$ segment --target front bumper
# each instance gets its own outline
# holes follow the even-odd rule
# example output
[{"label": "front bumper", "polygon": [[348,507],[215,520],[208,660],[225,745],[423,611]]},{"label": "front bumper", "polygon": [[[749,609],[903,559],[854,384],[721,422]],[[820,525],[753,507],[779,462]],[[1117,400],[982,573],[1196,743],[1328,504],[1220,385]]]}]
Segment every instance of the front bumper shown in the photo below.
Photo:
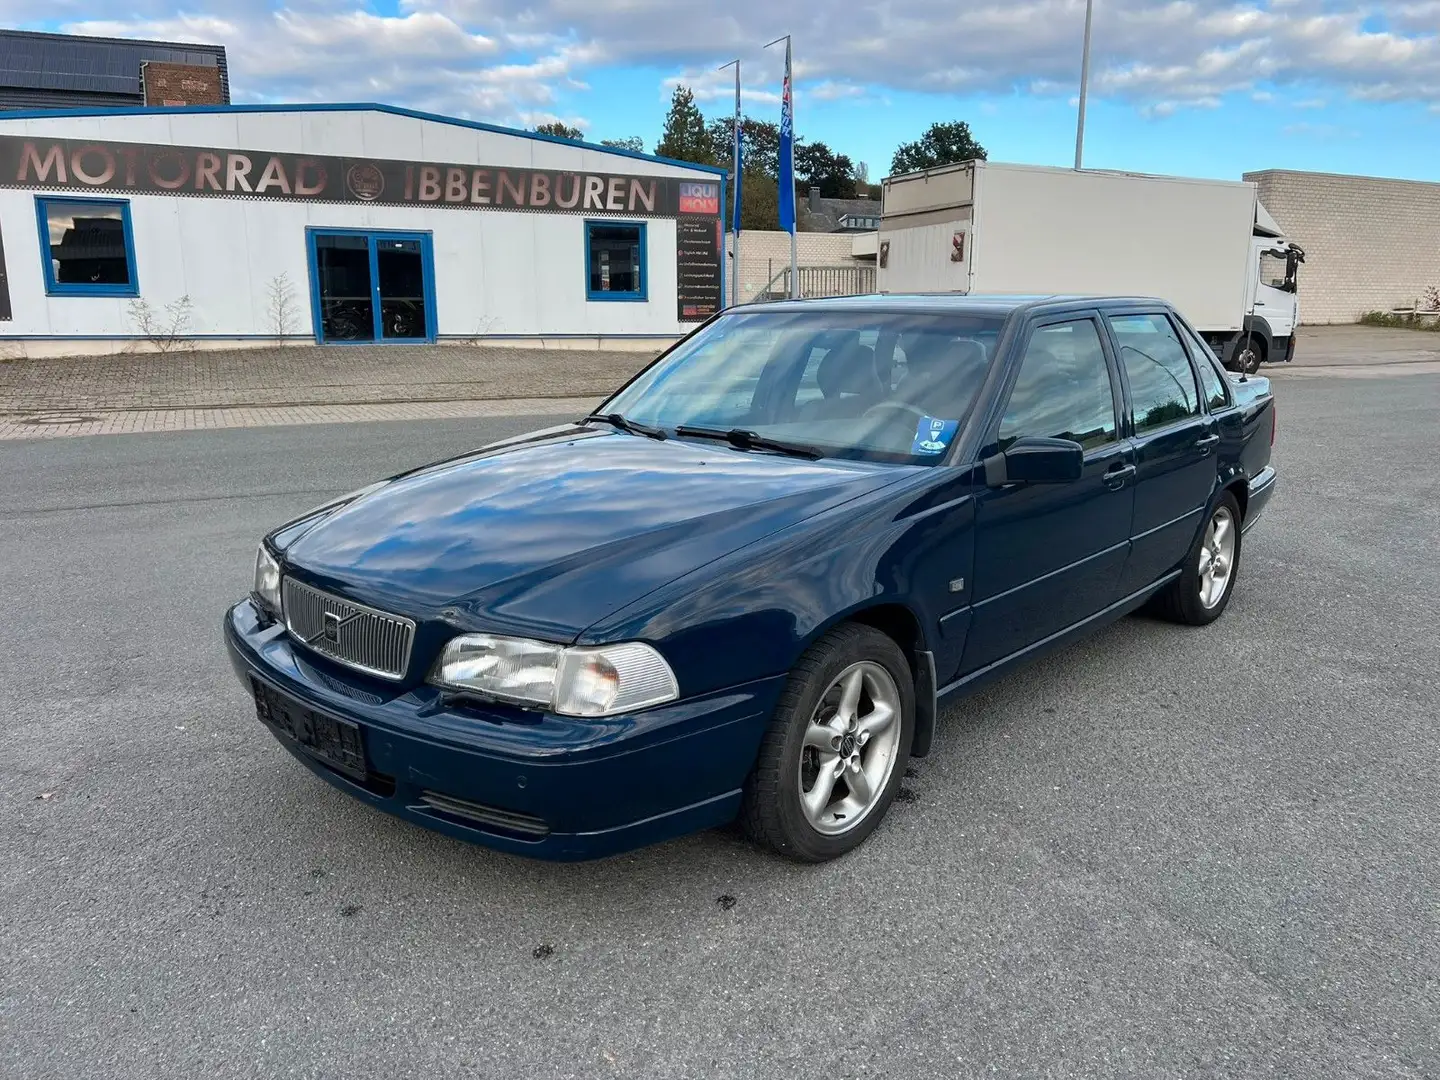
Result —
[{"label": "front bumper", "polygon": [[628,715],[595,720],[574,719],[494,706],[446,705],[435,687],[387,688],[294,646],[281,625],[266,622],[248,598],[234,605],[224,617],[224,635],[232,666],[249,692],[254,681],[316,713],[359,725],[368,771],[364,777],[346,775],[316,757],[292,738],[270,727],[283,746],[320,777],[357,798],[414,823],[488,846],[538,858],[573,860],[601,857],[725,823],[737,815],[743,786],[784,680],[782,676]]}]

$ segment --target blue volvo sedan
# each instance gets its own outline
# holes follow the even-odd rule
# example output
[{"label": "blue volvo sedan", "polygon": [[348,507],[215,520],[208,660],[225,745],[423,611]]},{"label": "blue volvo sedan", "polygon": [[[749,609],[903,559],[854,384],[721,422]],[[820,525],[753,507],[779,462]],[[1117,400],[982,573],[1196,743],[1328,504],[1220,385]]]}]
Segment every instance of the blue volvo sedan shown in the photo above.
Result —
[{"label": "blue volvo sedan", "polygon": [[295,757],[339,789],[407,820],[511,852],[556,859],[595,858],[738,819],[755,842],[796,860],[819,862],[852,850],[876,828],[897,793],[908,759],[928,754],[940,701],[1140,607],[1197,627],[1223,613],[1236,583],[1243,538],[1272,495],[1275,410],[1268,379],[1228,375],[1183,317],[1155,299],[920,296],[785,302],[731,309],[679,342],[588,416],[381,481],[271,531],[259,546],[253,591],[223,618],[229,655],[264,724]]}]

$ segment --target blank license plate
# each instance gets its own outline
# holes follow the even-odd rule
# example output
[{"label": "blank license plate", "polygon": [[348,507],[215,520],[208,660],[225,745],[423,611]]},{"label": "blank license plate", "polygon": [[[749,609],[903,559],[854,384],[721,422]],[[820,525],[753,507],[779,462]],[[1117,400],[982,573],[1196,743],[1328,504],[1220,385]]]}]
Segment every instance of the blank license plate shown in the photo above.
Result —
[{"label": "blank license plate", "polygon": [[267,727],[297,744],[305,751],[338,771],[357,780],[365,780],[367,771],[360,726],[351,722],[318,713],[276,692],[256,679],[252,681],[258,717]]}]

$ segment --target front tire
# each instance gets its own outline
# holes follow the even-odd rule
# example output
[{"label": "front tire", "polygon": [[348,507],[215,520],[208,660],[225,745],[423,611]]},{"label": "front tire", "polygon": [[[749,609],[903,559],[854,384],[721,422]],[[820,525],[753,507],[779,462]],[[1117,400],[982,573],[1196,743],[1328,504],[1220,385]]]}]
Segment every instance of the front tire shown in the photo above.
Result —
[{"label": "front tire", "polygon": [[1241,552],[1241,516],[1237,499],[1228,491],[1224,491],[1216,501],[1207,520],[1188,553],[1182,574],[1154,598],[1153,610],[1162,617],[1185,625],[1202,626],[1217,620],[1228,605],[1234,588]]},{"label": "front tire", "polygon": [[872,628],[848,623],[830,632],[807,651],[793,669],[764,738],[741,805],[741,823],[750,839],[796,861],[822,862],[852,851],[876,829],[900,786],[913,740],[915,709],[914,677],[902,651],[891,638]]}]

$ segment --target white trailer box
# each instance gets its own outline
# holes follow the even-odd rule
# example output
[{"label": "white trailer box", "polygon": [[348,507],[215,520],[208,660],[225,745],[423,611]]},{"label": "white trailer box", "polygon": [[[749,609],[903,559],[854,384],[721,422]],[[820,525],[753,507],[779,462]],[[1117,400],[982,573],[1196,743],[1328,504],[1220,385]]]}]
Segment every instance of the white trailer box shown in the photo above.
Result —
[{"label": "white trailer box", "polygon": [[880,293],[1112,294],[1160,297],[1173,303],[1198,329],[1215,338],[1238,333],[1249,311],[1259,263],[1252,255],[1252,236],[1257,218],[1256,186],[1246,183],[1004,164],[976,161],[884,180],[876,284]]}]

